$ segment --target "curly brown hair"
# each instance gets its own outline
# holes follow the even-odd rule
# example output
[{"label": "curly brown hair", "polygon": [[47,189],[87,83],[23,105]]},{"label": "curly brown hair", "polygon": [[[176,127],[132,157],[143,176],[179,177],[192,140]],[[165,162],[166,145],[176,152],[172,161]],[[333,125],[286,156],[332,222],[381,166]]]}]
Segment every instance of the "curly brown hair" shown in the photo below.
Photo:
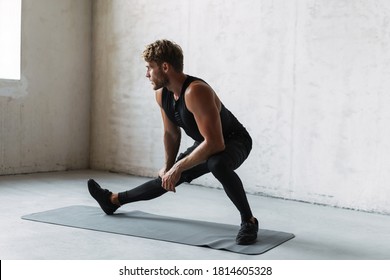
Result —
[{"label": "curly brown hair", "polygon": [[168,40],[158,40],[153,43],[147,45],[142,55],[146,62],[156,62],[160,66],[165,62],[171,64],[175,71],[179,72],[183,72],[183,52],[180,46],[177,44]]}]

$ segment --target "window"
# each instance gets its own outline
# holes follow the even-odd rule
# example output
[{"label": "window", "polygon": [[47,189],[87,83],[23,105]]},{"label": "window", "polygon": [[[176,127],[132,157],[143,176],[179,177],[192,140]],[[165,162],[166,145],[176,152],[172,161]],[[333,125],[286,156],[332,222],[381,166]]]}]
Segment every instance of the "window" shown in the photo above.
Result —
[{"label": "window", "polygon": [[19,80],[21,75],[20,71],[21,65],[21,0],[0,0],[0,79]]}]

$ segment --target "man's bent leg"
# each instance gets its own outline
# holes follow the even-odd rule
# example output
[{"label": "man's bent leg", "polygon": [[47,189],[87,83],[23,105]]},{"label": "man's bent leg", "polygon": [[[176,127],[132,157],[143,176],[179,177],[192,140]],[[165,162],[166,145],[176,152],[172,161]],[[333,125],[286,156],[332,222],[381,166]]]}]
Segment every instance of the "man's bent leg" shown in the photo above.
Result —
[{"label": "man's bent leg", "polygon": [[241,227],[236,239],[237,244],[246,245],[254,243],[257,239],[258,227],[259,227],[257,219],[253,217],[242,182],[238,175],[233,171],[238,168],[247,157],[251,149],[251,140],[248,134],[248,138],[240,139],[235,139],[226,142],[226,147],[224,151],[209,158],[207,162],[208,167],[211,172],[221,183],[227,195],[239,211],[241,215]]},{"label": "man's bent leg", "polygon": [[208,164],[209,168],[212,173],[218,180],[222,185],[227,195],[239,211],[241,215],[241,219],[243,222],[248,220],[253,217],[247,198],[243,185],[241,180],[234,170],[233,170],[228,166],[229,164],[225,157],[221,155],[217,155],[212,157],[208,160]]},{"label": "man's bent leg", "polygon": [[252,148],[252,142],[248,133],[241,136],[239,135],[231,139],[225,140],[225,150],[217,154],[210,157],[207,162],[208,168],[222,185],[226,193],[231,200],[240,212],[242,221],[247,221],[253,217],[241,179],[239,177],[234,170],[238,168],[247,158]]}]

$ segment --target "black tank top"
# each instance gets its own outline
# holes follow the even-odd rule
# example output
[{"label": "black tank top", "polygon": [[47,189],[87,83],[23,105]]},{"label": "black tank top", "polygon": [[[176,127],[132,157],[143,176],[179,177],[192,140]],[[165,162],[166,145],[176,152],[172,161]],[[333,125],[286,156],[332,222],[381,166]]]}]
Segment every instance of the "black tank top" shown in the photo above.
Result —
[{"label": "black tank top", "polygon": [[[167,88],[163,88],[162,95],[162,107],[165,113],[170,120],[176,125],[180,127],[185,131],[187,135],[194,139],[195,141],[202,142],[204,139],[199,130],[197,124],[193,115],[187,108],[185,102],[185,92],[188,86],[194,81],[200,81],[204,82],[203,80],[192,76],[187,76],[186,80],[184,81],[179,99],[175,101],[173,92],[170,92]],[[229,110],[221,103],[221,108],[220,115],[222,126],[223,135],[226,141],[231,135],[246,132],[246,130],[243,126]]]}]

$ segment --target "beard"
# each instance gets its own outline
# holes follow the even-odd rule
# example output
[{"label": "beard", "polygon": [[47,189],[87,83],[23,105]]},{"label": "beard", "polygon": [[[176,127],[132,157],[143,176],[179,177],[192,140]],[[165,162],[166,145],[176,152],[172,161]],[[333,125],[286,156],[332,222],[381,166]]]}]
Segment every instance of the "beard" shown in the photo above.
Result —
[{"label": "beard", "polygon": [[169,83],[169,79],[167,75],[164,72],[160,71],[160,75],[153,81],[153,90],[157,90],[163,87],[166,87]]}]

